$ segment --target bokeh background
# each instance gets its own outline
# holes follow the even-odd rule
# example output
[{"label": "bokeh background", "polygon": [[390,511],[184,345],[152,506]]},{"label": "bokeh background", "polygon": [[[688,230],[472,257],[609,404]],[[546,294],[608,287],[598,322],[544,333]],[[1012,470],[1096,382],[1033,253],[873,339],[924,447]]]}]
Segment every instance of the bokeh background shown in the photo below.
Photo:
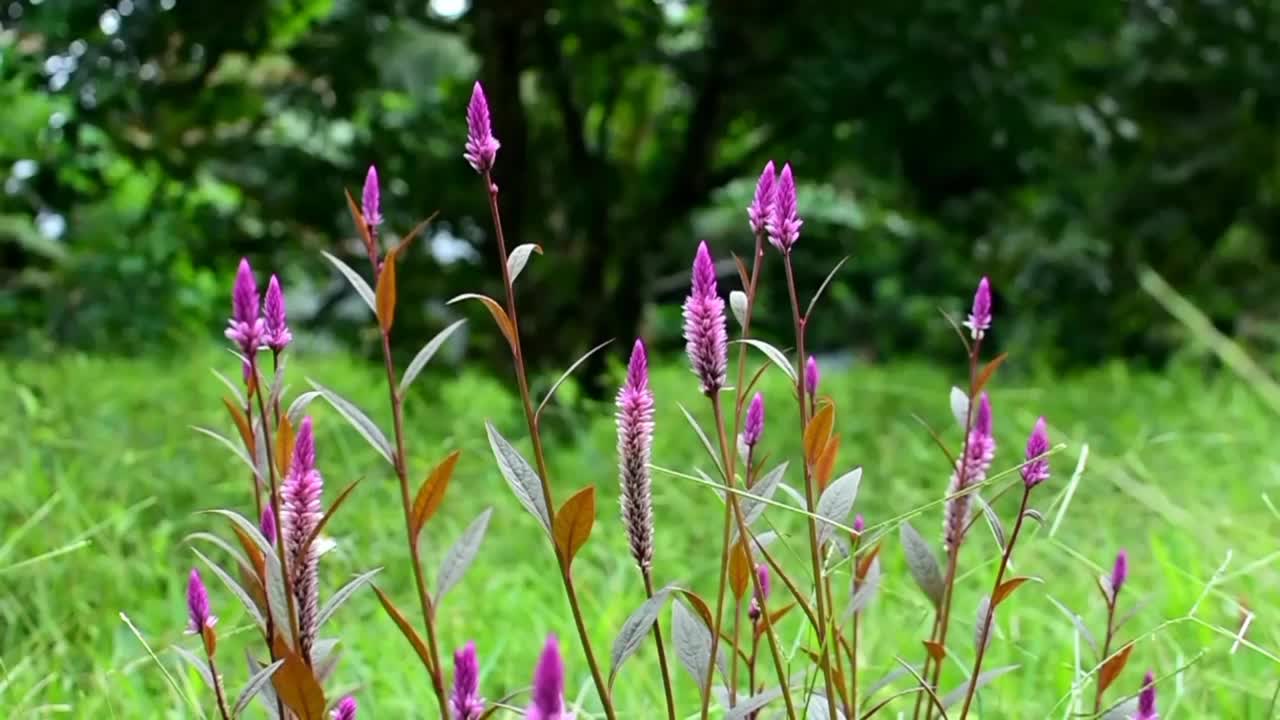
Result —
[{"label": "bokeh background", "polygon": [[[75,717],[193,717],[203,686],[164,649],[181,642],[183,580],[193,561],[182,538],[211,526],[195,509],[247,506],[243,474],[189,425],[229,429],[209,367],[237,376],[222,338],[238,259],[282,276],[296,338],[291,394],[316,377],[388,422],[376,332],[361,301],[320,251],[364,265],[342,192],[357,193],[371,163],[382,175],[386,241],[439,213],[401,263],[395,349],[400,367],[437,331],[460,316],[472,319],[418,383],[408,411],[416,472],[460,447],[458,504],[440,517],[435,557],[487,503],[503,509],[453,612],[442,614],[444,644],[479,640],[490,695],[522,688],[545,629],[573,637],[558,592],[529,552],[542,541],[498,480],[480,427],[488,419],[522,440],[505,343],[475,306],[445,304],[461,291],[501,295],[484,187],[462,158],[467,100],[476,79],[485,84],[501,149],[495,169],[509,241],[543,246],[520,278],[521,325],[539,393],[589,347],[616,337],[562,388],[546,419],[556,477],[600,486],[600,519],[581,571],[599,649],[640,599],[615,521],[611,398],[631,336],[649,340],[659,397],[658,463],[686,470],[706,462],[674,403],[699,400],[680,357],[680,307],[696,242],[706,239],[722,264],[723,289],[738,285],[730,256],[751,253],[745,208],[766,160],[793,165],[805,227],[794,259],[803,298],[846,256],[808,333],[838,407],[846,463],[867,467],[861,508],[874,523],[938,499],[949,470],[916,415],[958,444],[946,393],[964,380],[963,354],[940,312],[962,316],[980,275],[992,278],[996,318],[988,353],[1011,352],[993,388],[1003,469],[1011,466],[1036,415],[1046,414],[1064,450],[1042,508],[1055,522],[1027,543],[1028,570],[1055,580],[1005,621],[993,663],[1023,662],[1039,673],[993,691],[994,717],[1043,717],[1089,667],[1071,624],[1043,595],[1056,596],[1098,628],[1099,604],[1090,582],[1123,546],[1134,556],[1134,636],[1148,631],[1114,699],[1136,691],[1141,668],[1160,671],[1164,717],[1271,717],[1280,632],[1273,624],[1280,455],[1274,441],[1280,389],[1274,382],[1280,328],[1280,5],[1266,0],[914,0],[789,0],[0,0],[0,399],[0,445],[13,450],[0,476],[0,701],[18,717],[58,712]],[[382,585],[411,608],[396,494],[386,468],[334,413],[316,403],[322,463],[332,490],[364,477],[327,561],[326,593],[351,573],[386,564]],[[345,609],[343,685],[357,687],[372,718],[416,717],[429,693],[371,595]],[[709,578],[717,536],[712,495],[669,477],[655,492],[668,577]],[[929,608],[907,580],[898,547],[886,547],[887,602],[865,642],[877,676],[916,656]],[[777,262],[768,267],[754,329],[783,349],[793,344],[786,288]],[[642,709],[661,697],[651,657],[640,657],[619,683],[620,703]],[[982,537],[962,604],[975,606],[994,547]],[[772,423],[792,407],[780,377],[765,376]],[[218,587],[227,632],[248,624]],[[1229,651],[1246,615],[1252,644]],[[178,677],[170,685],[142,642]],[[778,456],[797,448],[777,430]],[[1088,466],[1066,489],[1088,445]]]}]

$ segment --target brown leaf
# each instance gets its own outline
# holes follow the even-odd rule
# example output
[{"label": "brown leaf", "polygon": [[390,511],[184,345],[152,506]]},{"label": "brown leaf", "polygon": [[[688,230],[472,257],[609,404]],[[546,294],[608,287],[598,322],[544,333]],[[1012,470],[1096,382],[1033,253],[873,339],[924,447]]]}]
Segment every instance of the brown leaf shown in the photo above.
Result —
[{"label": "brown leaf", "polygon": [[859,581],[864,580],[872,564],[879,553],[882,547],[881,543],[877,543],[863,554],[857,563],[856,572],[856,576]]},{"label": "brown leaf", "polygon": [[992,599],[992,606],[996,607],[1015,590],[1024,583],[1032,579],[1028,577],[1015,577],[1003,582],[996,590]]},{"label": "brown leaf", "polygon": [[232,528],[238,539],[257,575],[260,584],[264,584],[265,572],[265,559],[263,554],[258,546],[250,536],[238,526],[233,523]]},{"label": "brown leaf", "polygon": [[729,571],[730,586],[736,598],[742,598],[751,584],[751,574],[752,570],[749,555],[743,541],[739,540],[733,545],[729,560]]},{"label": "brown leaf", "polygon": [[278,471],[281,477],[287,475],[293,452],[295,440],[295,433],[287,413],[281,415],[276,437],[276,460]]},{"label": "brown leaf", "polygon": [[370,247],[374,246],[368,225],[359,207],[350,192],[344,189],[350,212],[352,216],[353,222],[357,229],[365,246]]},{"label": "brown leaf", "polygon": [[299,554],[305,553],[320,534],[329,521],[354,490],[360,481],[356,480],[346,487],[334,501],[308,537],[303,545],[303,549]]},{"label": "brown leaf", "polygon": [[1006,353],[1001,353],[985,365],[985,366],[980,372],[976,379],[973,395],[973,397],[978,397],[995,372],[1005,360],[1008,354]]},{"label": "brown leaf", "polygon": [[595,486],[587,486],[568,499],[556,513],[553,522],[553,537],[566,568],[570,567],[574,558],[589,537],[594,523],[595,511]]},{"label": "brown leaf", "polygon": [[738,271],[743,291],[748,291],[750,286],[750,276],[744,261],[735,253],[731,253]]},{"label": "brown leaf", "polygon": [[922,642],[930,656],[935,662],[941,662],[946,654],[945,646],[935,641],[929,640],[922,641]]},{"label": "brown leaf", "polygon": [[1129,643],[1121,650],[1108,659],[1099,670],[1098,679],[1100,693],[1105,692],[1108,688],[1119,676],[1126,665],[1133,647],[1133,643]]},{"label": "brown leaf", "polygon": [[827,446],[834,424],[834,415],[835,407],[833,403],[824,403],[806,427],[803,440],[806,462],[812,466],[818,461],[822,452]]},{"label": "brown leaf", "polygon": [[756,629],[756,636],[759,637],[766,631],[768,627],[773,625],[780,621],[789,611],[796,607],[796,603],[792,602],[772,612],[760,623]]},{"label": "brown leaf", "polygon": [[441,504],[460,455],[460,450],[455,450],[443,459],[431,472],[420,488],[413,503],[411,517],[411,533],[415,542],[422,529],[435,513]]},{"label": "brown leaf", "polygon": [[681,588],[679,590],[686,598],[705,623],[708,629],[714,628],[713,617],[710,608],[704,600],[693,591]]},{"label": "brown leaf", "polygon": [[251,457],[255,457],[255,444],[253,434],[250,428],[249,422],[244,410],[235,404],[231,399],[224,396],[223,401],[226,407],[237,427],[246,449]]},{"label": "brown leaf", "polygon": [[466,299],[473,299],[482,302],[498,325],[501,332],[514,352],[516,344],[515,330],[506,312],[498,302],[486,296],[472,293],[466,293],[455,297],[449,301],[448,305]]},{"label": "brown leaf", "polygon": [[273,643],[277,657],[285,662],[273,675],[271,681],[281,702],[302,720],[324,720],[326,703],[323,690],[312,670],[300,656],[290,648],[281,635],[277,635]]},{"label": "brown leaf", "polygon": [[840,437],[832,434],[819,458],[815,468],[814,475],[820,492],[826,488],[831,479],[840,445]]},{"label": "brown leaf", "polygon": [[397,296],[396,273],[396,264],[398,252],[402,246],[398,246],[387,254],[377,280],[375,293],[376,303],[376,314],[383,333],[389,333],[393,325]]},{"label": "brown leaf", "polygon": [[408,620],[381,589],[374,585],[373,589],[386,612],[396,624],[402,633],[412,646],[424,666],[429,672],[433,672],[430,655],[424,641]]},{"label": "brown leaf", "polygon": [[216,654],[217,642],[217,636],[214,627],[210,625],[205,625],[202,629],[201,634],[207,654],[211,657]]}]

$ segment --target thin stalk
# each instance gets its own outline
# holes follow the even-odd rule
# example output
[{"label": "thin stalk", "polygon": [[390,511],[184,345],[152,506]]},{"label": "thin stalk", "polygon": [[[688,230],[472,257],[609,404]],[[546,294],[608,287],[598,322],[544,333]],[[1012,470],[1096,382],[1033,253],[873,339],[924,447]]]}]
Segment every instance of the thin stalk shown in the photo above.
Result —
[{"label": "thin stalk", "polygon": [[[507,264],[508,259],[498,203],[498,190],[487,171],[484,176],[499,253],[499,258],[506,297],[508,318],[511,322],[513,338],[512,347],[515,372],[533,448],[542,491],[546,501],[549,518],[554,522],[555,506],[553,502],[541,436],[529,388],[519,329],[514,287]],[[560,551],[553,542],[552,546],[583,650],[607,720],[617,720],[609,689],[595,656],[585,624],[568,565],[564,562]]]},{"label": "thin stalk", "polygon": [[384,361],[392,410],[396,449],[394,464],[400,491],[407,541],[411,558],[414,580],[427,634],[427,642],[431,665],[427,668],[437,700],[442,720],[449,720],[449,711],[445,687],[441,672],[432,603],[427,589],[417,539],[412,528],[412,508],[413,502],[410,491],[404,439],[403,404],[396,391],[397,386],[394,363],[391,351],[389,333],[384,330],[381,334]]},{"label": "thin stalk", "polygon": [[[275,630],[273,615],[268,611],[266,615],[266,643],[270,660],[273,664],[277,659],[274,644]],[[249,425],[252,439],[252,422],[253,404],[251,398],[257,385],[257,375],[254,371],[246,388],[246,417]],[[256,516],[260,521],[262,516],[261,483],[256,472],[253,475]],[[284,704],[277,694],[276,703],[278,717],[284,717]],[[256,457],[256,453],[252,448],[248,448],[251,456]],[[280,533],[280,527],[277,519],[276,530],[278,536]],[[267,579],[263,576],[262,581],[265,585]],[[277,512],[272,518],[278,518]]]},{"label": "thin stalk", "polygon": [[[850,712],[848,713],[850,720],[858,720],[858,693],[859,689],[858,670],[858,652],[860,611],[854,611],[852,620],[851,643],[849,650],[850,676]],[[851,557],[856,558],[861,544],[861,536],[855,536],[852,541]],[[853,562],[853,572],[856,587],[857,569],[857,563]]]},{"label": "thin stalk", "polygon": [[[1113,590],[1112,597],[1107,600],[1108,611],[1107,618],[1107,624],[1105,638],[1101,656],[1104,660],[1110,657],[1110,648],[1114,638],[1114,615],[1116,606],[1115,601],[1115,594]],[[1099,715],[1102,709],[1103,695],[1103,690],[1100,682],[1097,686],[1095,697],[1094,716]]]},{"label": "thin stalk", "polygon": [[206,649],[206,656],[208,660],[210,674],[219,713],[223,720],[233,720],[232,716],[228,707],[224,689],[212,654]]},{"label": "thin stalk", "polygon": [[[250,429],[250,439],[255,440],[252,435],[253,419],[253,408],[252,395],[257,384],[257,379],[255,374],[246,385],[246,396],[244,409],[246,420]],[[251,472],[251,477],[254,489],[255,517],[260,521],[262,514],[262,484],[256,472]],[[253,447],[245,447],[251,457],[256,457],[256,453]]]},{"label": "thin stalk", "polygon": [[[826,641],[828,625],[827,605],[824,590],[824,581],[816,521],[810,516],[808,522],[810,553],[817,599],[817,610],[819,621],[819,649],[821,653],[820,665],[824,679],[829,717],[837,717],[833,682]],[[805,327],[807,319],[801,316],[790,253],[783,254],[788,289],[792,306],[797,349],[797,396],[800,412],[800,429],[802,439],[807,429],[810,420],[806,401],[805,342]],[[816,502],[814,480],[806,457],[804,470],[806,509],[811,513],[815,512]]]},{"label": "thin stalk", "polygon": [[738,657],[738,644],[740,636],[742,609],[742,603],[741,598],[734,598],[733,621],[731,641],[731,658],[728,699],[730,709],[736,704],[737,693]]},{"label": "thin stalk", "polygon": [[[838,628],[835,624],[834,599],[829,581],[824,589],[827,594],[827,606],[833,609],[832,625],[830,629],[831,636],[834,640],[831,656],[834,666],[834,671],[837,678],[844,677],[842,657],[840,652],[841,636]],[[847,690],[847,685],[838,684],[836,688],[840,695],[844,710],[845,718],[851,717],[849,696]]]},{"label": "thin stalk", "polygon": [[[673,690],[664,643],[659,623],[655,622],[653,631],[662,679],[667,710],[669,720],[676,720],[676,711]],[[649,570],[642,570],[647,598],[651,599],[654,595],[652,577]]]},{"label": "thin stalk", "polygon": [[[289,586],[291,579],[286,551],[284,526],[282,522],[275,462],[271,440],[270,427],[261,390],[255,393],[260,416],[271,491],[269,502],[277,530],[277,551],[281,565],[282,580],[285,584],[285,592],[292,636],[296,645],[300,637],[294,594]],[[256,383],[257,375],[256,357],[250,357],[251,373]]]},{"label": "thin stalk", "polygon": [[[978,647],[960,718],[962,720],[966,718],[973,699],[976,693],[977,684],[986,649],[989,644],[988,639],[996,608],[994,602],[990,602],[983,621],[983,630],[978,636],[981,640]],[[1032,488],[1028,486],[1024,491],[1014,528],[1002,556],[998,572],[989,598],[994,599],[997,591],[1002,584],[1006,570],[1023,522]]]}]

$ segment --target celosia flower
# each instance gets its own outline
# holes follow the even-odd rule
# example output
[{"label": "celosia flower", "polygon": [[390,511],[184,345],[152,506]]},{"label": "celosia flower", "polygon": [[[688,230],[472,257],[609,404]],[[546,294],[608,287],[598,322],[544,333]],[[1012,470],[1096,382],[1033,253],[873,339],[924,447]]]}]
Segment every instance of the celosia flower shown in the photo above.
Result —
[{"label": "celosia flower", "polygon": [[368,226],[375,231],[377,227],[381,225],[383,221],[380,204],[380,188],[379,177],[375,166],[371,165],[368,169],[362,191],[362,204],[361,211]]},{"label": "celosia flower", "polygon": [[770,243],[784,253],[788,253],[797,241],[803,221],[798,217],[796,189],[790,165],[785,164],[778,178],[772,216],[768,227]]},{"label": "celosia flower", "polygon": [[654,397],[649,387],[646,350],[643,341],[636,339],[630,359],[626,381],[617,396],[617,423],[621,512],[632,554],[641,569],[646,572],[651,568],[654,546],[654,532],[652,508],[650,463],[654,430]]},{"label": "celosia flower", "polygon": [[260,521],[260,529],[265,539],[271,544],[275,543],[277,535],[277,529],[274,514],[270,502],[263,509]]},{"label": "celosia flower", "polygon": [[314,543],[303,553],[303,547],[323,516],[321,497],[323,490],[323,478],[317,469],[314,436],[311,418],[306,416],[300,424],[289,469],[281,489],[282,502],[281,511],[282,532],[286,549],[289,554],[290,585],[294,593],[299,623],[300,643],[304,658],[308,657],[316,637],[318,605],[318,550]]},{"label": "celosia flower", "polygon": [[748,609],[748,617],[753,622],[758,621],[767,606],[767,601],[771,591],[771,578],[768,565],[760,562],[756,567],[757,580],[760,592],[754,593]]},{"label": "celosia flower", "polygon": [[189,616],[187,632],[193,634],[201,634],[206,627],[213,627],[218,619],[211,613],[208,595],[198,570],[192,569],[189,578],[187,593],[187,601]]},{"label": "celosia flower", "polygon": [[805,381],[806,389],[812,399],[816,395],[820,380],[820,371],[816,358],[811,355],[807,360],[805,372]]},{"label": "celosia flower", "polygon": [[752,202],[747,209],[751,230],[758,235],[766,231],[772,214],[775,200],[775,190],[776,176],[774,163],[770,160],[765,166],[758,180]]},{"label": "celosia flower", "polygon": [[702,391],[711,397],[725,385],[727,366],[727,330],[723,299],[718,296],[714,264],[706,244],[702,241],[699,245],[693,267],[691,292],[685,302],[683,311],[686,348],[694,373],[700,378]]},{"label": "celosia flower", "polygon": [[485,709],[485,703],[479,692],[479,662],[474,642],[468,642],[464,647],[455,652],[455,670],[453,690],[450,699],[450,704],[453,714],[453,720],[478,720]]},{"label": "celosia flower", "polygon": [[1037,422],[1027,442],[1026,455],[1028,462],[1021,467],[1021,474],[1027,487],[1033,487],[1049,479],[1050,473],[1048,457],[1043,457],[1050,449],[1045,420],[1042,416]]},{"label": "celosia flower", "polygon": [[754,447],[759,441],[763,433],[765,421],[765,411],[763,398],[760,393],[756,393],[750,404],[746,415],[743,432],[743,442],[749,447]]},{"label": "celosia flower", "polygon": [[1121,550],[1117,555],[1110,579],[1112,603],[1114,602],[1127,578],[1128,574],[1128,559],[1126,550]]},{"label": "celosia flower", "polygon": [[865,521],[863,515],[859,513],[855,517],[854,521],[853,528],[857,533],[862,533],[865,527]]},{"label": "celosia flower", "polygon": [[499,141],[493,136],[492,132],[489,108],[481,84],[477,81],[473,87],[473,92],[469,103],[467,116],[468,133],[464,157],[477,172],[483,174],[489,172],[494,165],[497,151],[501,148]]},{"label": "celosia flower", "polygon": [[[985,480],[996,452],[996,445],[993,433],[993,418],[989,396],[985,392],[981,395],[967,443],[965,457],[958,461],[949,483],[948,497]],[[951,553],[960,542],[969,518],[972,501],[972,492],[947,500],[944,524],[944,548]]]},{"label": "celosia flower", "polygon": [[356,720],[357,706],[356,700],[352,696],[347,696],[339,702],[332,715],[333,720]]},{"label": "celosia flower", "polygon": [[989,328],[992,320],[990,287],[988,279],[984,276],[980,281],[973,300],[972,309],[964,325],[970,329],[972,338],[976,340],[982,339]]},{"label": "celosia flower", "polygon": [[552,634],[548,639],[536,667],[534,676],[531,703],[526,711],[525,720],[572,720],[572,714],[566,712],[564,708],[563,692],[564,684],[564,668],[556,637]]},{"label": "celosia flower", "polygon": [[254,355],[261,344],[265,333],[265,324],[259,316],[260,299],[252,269],[247,259],[241,258],[233,291],[233,314],[229,321],[225,336],[237,344],[245,355],[250,358]]},{"label": "celosia flower", "polygon": [[270,278],[267,292],[265,298],[265,326],[264,343],[276,353],[283,351],[292,341],[292,336],[287,323],[285,299],[277,277],[274,273]]},{"label": "celosia flower", "polygon": [[1158,715],[1156,705],[1156,697],[1155,678],[1153,672],[1149,671],[1144,675],[1143,685],[1139,695],[1138,710],[1134,720],[1158,720]]}]

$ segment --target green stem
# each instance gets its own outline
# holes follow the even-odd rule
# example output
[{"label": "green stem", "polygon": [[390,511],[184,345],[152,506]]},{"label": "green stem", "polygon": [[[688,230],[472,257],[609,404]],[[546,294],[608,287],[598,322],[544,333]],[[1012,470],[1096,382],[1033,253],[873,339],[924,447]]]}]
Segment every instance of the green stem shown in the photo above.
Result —
[{"label": "green stem", "polygon": [[[654,622],[653,631],[662,679],[668,716],[668,720],[676,720],[676,713],[673,689],[665,647],[659,622]],[[652,599],[654,591],[650,570],[642,570],[647,598]]]}]

